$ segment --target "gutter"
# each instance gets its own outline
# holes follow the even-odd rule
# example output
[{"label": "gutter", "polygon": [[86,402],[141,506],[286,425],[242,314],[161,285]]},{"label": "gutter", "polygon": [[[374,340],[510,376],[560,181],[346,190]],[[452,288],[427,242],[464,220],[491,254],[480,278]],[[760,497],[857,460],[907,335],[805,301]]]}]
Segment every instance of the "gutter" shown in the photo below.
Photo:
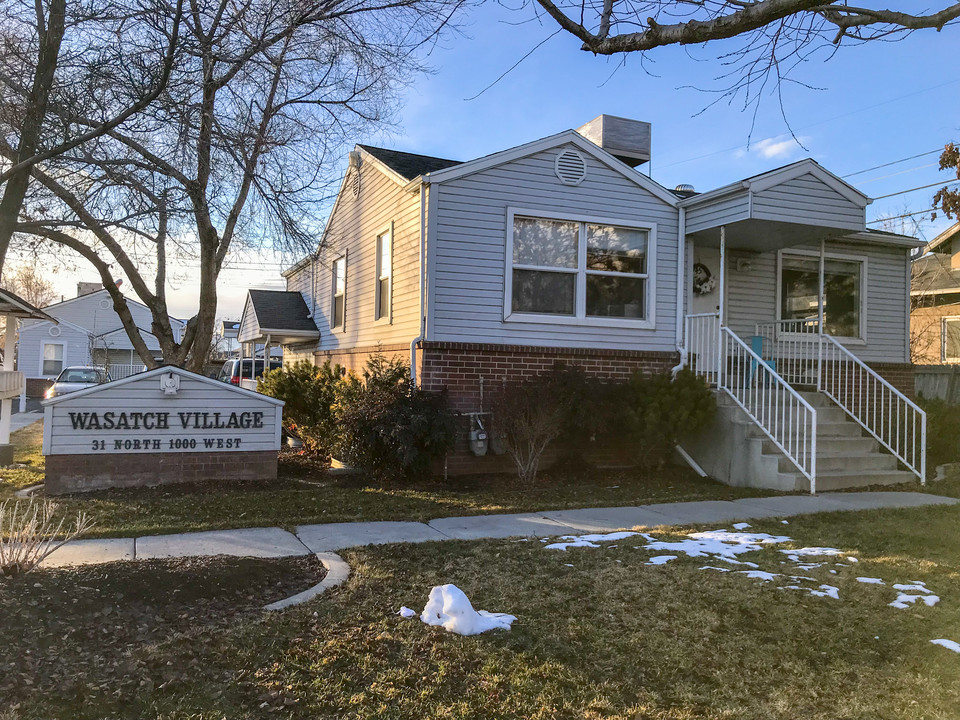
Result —
[{"label": "gutter", "polygon": [[419,334],[410,342],[410,378],[415,387],[417,383],[417,345],[424,339],[426,322],[425,313],[425,282],[426,274],[425,270],[426,254],[426,189],[429,183],[420,176],[420,251],[419,276],[419,295],[420,317]]},{"label": "gutter", "polygon": [[675,323],[676,346],[680,356],[679,363],[670,370],[673,377],[687,365],[687,353],[684,336],[685,274],[686,248],[685,240],[686,230],[686,209],[683,205],[679,207],[678,233],[677,284],[676,325]]}]

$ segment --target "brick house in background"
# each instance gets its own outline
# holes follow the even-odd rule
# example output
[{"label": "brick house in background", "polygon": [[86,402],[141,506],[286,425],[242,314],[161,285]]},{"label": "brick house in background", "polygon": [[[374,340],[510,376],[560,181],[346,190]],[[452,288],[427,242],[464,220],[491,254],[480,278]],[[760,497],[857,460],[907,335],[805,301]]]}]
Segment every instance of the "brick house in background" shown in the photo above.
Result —
[{"label": "brick house in background", "polygon": [[[377,349],[409,360],[416,381],[427,390],[448,389],[453,409],[471,419],[488,411],[482,395],[503,381],[535,376],[559,361],[580,366],[594,376],[626,379],[633,371],[664,372],[687,364],[720,388],[725,383],[712,372],[722,364],[717,338],[727,332],[748,351],[753,342],[768,367],[791,360],[774,354],[801,352],[786,340],[813,327],[819,338],[842,349],[844,361],[884,375],[906,394],[912,394],[908,314],[910,253],[920,244],[914,238],[866,230],[867,196],[808,159],[701,194],[684,185],[670,191],[637,169],[650,161],[650,124],[602,115],[586,125],[465,163],[357,144],[317,252],[284,272],[291,318],[311,318],[320,338],[284,345],[284,361],[336,362],[358,372]],[[238,340],[252,345],[285,335],[282,320],[271,316],[269,328],[245,321]],[[479,472],[498,463],[487,456],[468,464],[459,458],[461,468]],[[747,410],[748,419],[770,438],[779,433]],[[793,384],[810,384],[808,359]]]},{"label": "brick house in background", "polygon": [[911,293],[911,341],[913,362],[920,364],[960,364],[960,222],[946,229],[925,246],[919,257],[913,262]]}]

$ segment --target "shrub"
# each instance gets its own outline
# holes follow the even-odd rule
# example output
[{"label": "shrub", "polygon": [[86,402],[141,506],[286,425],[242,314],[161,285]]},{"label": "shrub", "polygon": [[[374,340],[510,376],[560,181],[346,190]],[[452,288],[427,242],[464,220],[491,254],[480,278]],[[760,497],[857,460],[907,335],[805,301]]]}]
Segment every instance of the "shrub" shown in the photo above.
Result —
[{"label": "shrub", "polygon": [[713,419],[716,409],[716,400],[704,382],[688,369],[683,369],[674,378],[668,373],[645,375],[638,372],[634,374],[624,390],[626,421],[624,425],[625,438],[637,448],[639,464],[644,467],[658,467],[663,465],[682,436],[702,429]]},{"label": "shrub", "polygon": [[928,474],[933,475],[938,465],[960,461],[960,406],[951,404],[936,398],[931,399],[921,398],[920,403],[927,415],[927,462]]},{"label": "shrub", "polygon": [[78,514],[72,526],[67,525],[65,518],[57,519],[58,506],[50,500],[32,500],[22,503],[18,500],[12,502],[8,500],[0,504],[0,578],[16,578],[29,572],[65,543],[79,536],[91,528],[93,524],[83,512]]},{"label": "shrub", "polygon": [[283,412],[283,425],[288,434],[300,439],[307,450],[329,457],[336,442],[337,429],[332,407],[338,396],[338,386],[343,381],[344,369],[339,365],[331,366],[329,361],[319,367],[304,359],[291,366],[268,371],[258,381],[258,390],[262,393],[285,401]]},{"label": "shrub", "polygon": [[389,360],[378,352],[368,361],[363,381],[351,375],[339,382],[334,410],[338,431],[336,453],[339,459],[385,480],[408,479],[415,475],[429,473],[431,463],[452,449],[455,438],[454,419],[448,409],[446,394],[423,391],[410,382],[408,365],[397,359]]}]

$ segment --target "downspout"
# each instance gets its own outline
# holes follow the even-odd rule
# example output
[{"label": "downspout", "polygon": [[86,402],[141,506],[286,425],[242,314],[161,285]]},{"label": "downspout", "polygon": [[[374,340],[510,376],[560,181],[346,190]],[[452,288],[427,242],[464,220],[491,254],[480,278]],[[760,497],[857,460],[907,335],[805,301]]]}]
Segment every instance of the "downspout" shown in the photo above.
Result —
[{"label": "downspout", "polygon": [[419,334],[410,342],[410,376],[412,384],[416,387],[417,381],[417,346],[425,337],[425,282],[426,274],[425,270],[426,248],[426,193],[427,183],[421,180],[420,189],[420,255],[419,278],[419,294],[420,316]]},{"label": "downspout", "polygon": [[672,368],[671,373],[673,377],[687,365],[688,355],[684,335],[685,303],[685,267],[686,261],[685,226],[686,214],[685,207],[680,206],[679,210],[678,231],[677,284],[676,323],[675,329],[676,337],[676,346],[680,357],[679,364]]}]

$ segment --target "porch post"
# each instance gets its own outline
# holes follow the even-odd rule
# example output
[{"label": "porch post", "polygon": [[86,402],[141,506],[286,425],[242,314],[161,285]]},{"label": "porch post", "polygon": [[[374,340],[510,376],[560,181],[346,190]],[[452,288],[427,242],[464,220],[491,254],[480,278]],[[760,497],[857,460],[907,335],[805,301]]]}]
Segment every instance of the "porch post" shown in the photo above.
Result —
[{"label": "porch post", "polygon": [[720,231],[719,258],[719,283],[718,326],[717,367],[717,385],[719,389],[723,383],[723,374],[725,362],[724,353],[724,349],[725,341],[722,330],[724,326],[725,310],[725,269],[726,265],[725,250],[725,225],[720,225]]},{"label": "porch post", "polygon": [[820,391],[822,387],[823,337],[824,320],[825,268],[825,239],[821,238],[818,270],[819,274],[818,287],[818,348],[817,371],[817,390]]},{"label": "porch post", "polygon": [[[12,449],[8,448],[10,440],[12,405],[12,398],[6,396],[0,403],[0,446],[4,447],[3,454],[10,458],[4,457],[4,464],[12,463]],[[4,372],[13,371],[14,367],[15,351],[18,330],[16,317],[11,314],[5,314],[6,325],[5,334],[3,368]]]}]

